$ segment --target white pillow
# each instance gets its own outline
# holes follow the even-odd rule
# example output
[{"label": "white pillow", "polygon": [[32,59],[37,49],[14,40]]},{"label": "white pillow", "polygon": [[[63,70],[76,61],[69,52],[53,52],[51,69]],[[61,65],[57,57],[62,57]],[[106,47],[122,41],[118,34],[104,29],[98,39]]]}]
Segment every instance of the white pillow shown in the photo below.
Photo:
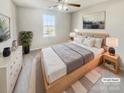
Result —
[{"label": "white pillow", "polygon": [[102,46],[103,38],[95,38],[95,42],[94,47],[99,48],[103,47]]},{"label": "white pillow", "polygon": [[87,39],[86,37],[83,43],[83,45],[90,46],[88,47],[93,47],[95,42],[95,39],[91,37],[88,37]]},{"label": "white pillow", "polygon": [[74,39],[74,41],[78,43],[82,43],[83,42],[85,38],[81,36],[76,36]]}]

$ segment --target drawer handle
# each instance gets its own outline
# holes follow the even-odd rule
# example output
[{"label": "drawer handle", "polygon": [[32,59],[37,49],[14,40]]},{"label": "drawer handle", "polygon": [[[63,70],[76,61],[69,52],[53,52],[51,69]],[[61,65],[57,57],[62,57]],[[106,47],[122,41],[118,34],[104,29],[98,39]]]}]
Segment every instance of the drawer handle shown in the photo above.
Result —
[{"label": "drawer handle", "polygon": [[15,58],[18,59],[18,57]]},{"label": "drawer handle", "polygon": [[11,77],[13,73],[11,71],[10,75]]},{"label": "drawer handle", "polygon": [[13,87],[13,84],[11,82],[11,87]]},{"label": "drawer handle", "polygon": [[14,64],[16,63],[15,61]]},{"label": "drawer handle", "polygon": [[11,64],[10,68],[11,70],[13,66]]},{"label": "drawer handle", "polygon": [[14,74],[14,77],[16,77],[16,74]]},{"label": "drawer handle", "polygon": [[18,69],[15,71],[18,72]]}]

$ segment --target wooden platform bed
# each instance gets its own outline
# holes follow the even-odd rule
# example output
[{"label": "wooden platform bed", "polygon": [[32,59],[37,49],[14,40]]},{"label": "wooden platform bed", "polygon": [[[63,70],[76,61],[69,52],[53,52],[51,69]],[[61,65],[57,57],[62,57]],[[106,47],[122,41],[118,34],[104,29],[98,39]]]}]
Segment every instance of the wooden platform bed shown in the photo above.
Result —
[{"label": "wooden platform bed", "polygon": [[[66,75],[57,80],[50,84],[48,84],[45,73],[44,69],[43,60],[43,56],[41,52],[41,59],[42,73],[44,84],[46,93],[61,93],[66,89],[68,88],[79,79],[87,73],[96,67],[100,64],[101,64],[101,62],[102,54],[96,57],[94,57],[96,58],[86,64],[81,66],[81,67],[75,70],[69,74]],[[103,34],[103,36],[106,36],[106,34]]]},{"label": "wooden platform bed", "polygon": [[93,60],[79,68],[69,74],[66,75],[57,80],[50,84],[48,84],[45,73],[43,64],[42,61],[43,63],[43,58],[41,54],[41,60],[42,70],[42,74],[44,82],[45,89],[46,93],[61,93],[66,89],[69,87],[79,79],[87,73],[93,69],[101,63],[101,59],[102,55],[100,55]]}]

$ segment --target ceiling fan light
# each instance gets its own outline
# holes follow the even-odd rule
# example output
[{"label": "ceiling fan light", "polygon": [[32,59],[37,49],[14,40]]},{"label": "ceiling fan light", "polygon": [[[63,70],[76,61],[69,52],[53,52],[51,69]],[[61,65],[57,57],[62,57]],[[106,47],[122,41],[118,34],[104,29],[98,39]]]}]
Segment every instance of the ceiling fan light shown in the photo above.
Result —
[{"label": "ceiling fan light", "polygon": [[69,2],[67,1],[69,0],[65,0],[65,3]]},{"label": "ceiling fan light", "polygon": [[64,0],[58,0],[58,2],[62,2]]},{"label": "ceiling fan light", "polygon": [[65,11],[69,9],[67,8],[69,7],[65,6],[63,8]]},{"label": "ceiling fan light", "polygon": [[49,8],[49,9],[53,9],[55,7],[52,6],[50,7]]},{"label": "ceiling fan light", "polygon": [[68,12],[69,11],[68,7],[65,11]]},{"label": "ceiling fan light", "polygon": [[58,10],[62,10],[62,5],[60,5],[62,4],[58,5]]}]

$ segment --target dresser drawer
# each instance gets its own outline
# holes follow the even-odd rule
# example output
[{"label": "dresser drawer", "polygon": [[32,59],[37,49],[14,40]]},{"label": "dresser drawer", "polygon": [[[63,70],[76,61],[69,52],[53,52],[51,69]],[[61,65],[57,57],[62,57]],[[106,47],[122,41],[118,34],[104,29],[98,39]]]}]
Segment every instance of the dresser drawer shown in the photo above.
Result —
[{"label": "dresser drawer", "polygon": [[13,74],[13,76],[10,80],[12,81],[9,82],[10,86],[9,87],[10,93],[12,93],[13,90],[15,86],[16,80],[16,78],[14,76]]},{"label": "dresser drawer", "polygon": [[12,75],[13,72],[14,74],[14,72],[17,67],[16,68],[17,63],[15,62],[14,62],[9,66],[8,70],[10,75]]},{"label": "dresser drawer", "polygon": [[[17,70],[14,72],[12,72],[12,74],[9,78],[9,87],[10,91],[14,91],[13,90],[14,88],[17,80],[18,74],[19,74]],[[11,93],[13,92],[9,92]]]},{"label": "dresser drawer", "polygon": [[17,79],[19,75],[19,74],[22,64],[22,47],[19,47],[15,50],[17,51],[12,51],[10,56],[6,58],[4,58],[4,57],[0,60],[4,62],[3,63],[1,67],[3,68],[0,68],[0,93],[13,93],[13,90],[15,86],[16,81],[17,83]]},{"label": "dresser drawer", "polygon": [[12,93],[13,92],[14,84],[12,83],[10,83],[9,88],[9,93]]}]

